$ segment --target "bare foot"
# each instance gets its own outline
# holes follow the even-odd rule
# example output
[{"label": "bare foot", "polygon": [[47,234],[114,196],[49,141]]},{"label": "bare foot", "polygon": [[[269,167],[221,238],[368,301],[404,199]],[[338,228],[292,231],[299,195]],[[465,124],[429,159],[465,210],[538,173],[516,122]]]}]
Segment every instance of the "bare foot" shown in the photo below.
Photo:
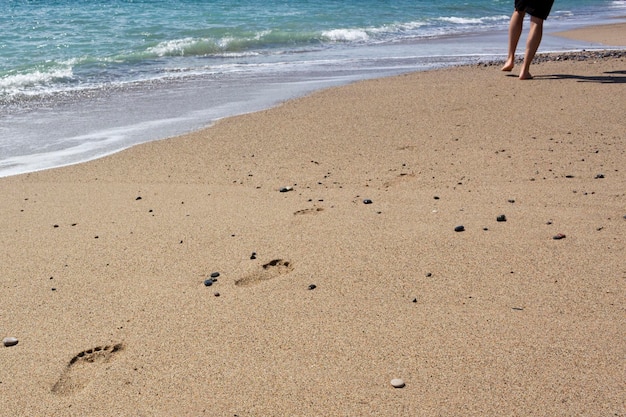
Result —
[{"label": "bare foot", "polygon": [[514,61],[512,60],[507,60],[504,65],[501,69],[501,71],[510,72],[514,67]]},{"label": "bare foot", "polygon": [[533,76],[528,72],[524,72],[526,73],[520,73],[519,78],[521,80],[529,80],[533,79]]}]

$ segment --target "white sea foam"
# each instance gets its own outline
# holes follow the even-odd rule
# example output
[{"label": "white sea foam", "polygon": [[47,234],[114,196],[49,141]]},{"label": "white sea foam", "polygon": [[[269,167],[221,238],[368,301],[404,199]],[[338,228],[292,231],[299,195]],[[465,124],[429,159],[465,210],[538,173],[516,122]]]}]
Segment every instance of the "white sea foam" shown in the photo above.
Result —
[{"label": "white sea foam", "polygon": [[464,25],[470,24],[471,25],[475,25],[484,24],[490,22],[507,21],[511,16],[499,15],[501,16],[491,16],[476,18],[468,18],[449,16],[451,17],[441,17],[436,20],[450,23]]},{"label": "white sea foam", "polygon": [[198,41],[192,38],[184,38],[182,39],[177,39],[165,41],[147,49],[147,52],[155,55],[161,57],[177,55],[184,55],[184,50]]},{"label": "white sea foam", "polygon": [[42,87],[54,81],[59,80],[69,79],[73,77],[73,73],[72,68],[70,66],[63,68],[53,69],[49,71],[36,71],[28,73],[8,75],[0,79],[0,94],[13,94],[24,91],[26,89],[33,89],[37,90],[37,87]]},{"label": "white sea foam", "polygon": [[361,29],[336,29],[322,32],[322,36],[332,41],[348,41],[352,42],[361,41],[365,41],[369,40],[369,36],[365,30]]}]

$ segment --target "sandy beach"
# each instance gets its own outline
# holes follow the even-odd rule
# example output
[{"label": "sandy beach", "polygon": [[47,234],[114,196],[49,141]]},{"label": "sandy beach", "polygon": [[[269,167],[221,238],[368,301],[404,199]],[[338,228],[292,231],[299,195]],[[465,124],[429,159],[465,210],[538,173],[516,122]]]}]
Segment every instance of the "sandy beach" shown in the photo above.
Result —
[{"label": "sandy beach", "polygon": [[[535,80],[522,81],[492,65],[475,65],[366,81],[315,93],[268,110],[222,120],[204,131],[135,147],[89,163],[0,179],[0,338],[16,337],[18,345],[0,348],[0,415],[17,416],[626,416],[625,398],[626,262],[626,58],[597,56],[583,60],[550,60],[531,67]],[[390,386],[394,377],[405,381],[403,389]],[[220,273],[208,287],[211,273]]]},{"label": "sandy beach", "polygon": [[626,23],[616,23],[614,24],[586,27],[573,30],[555,33],[553,34],[572,39],[580,39],[609,46],[626,46]]}]

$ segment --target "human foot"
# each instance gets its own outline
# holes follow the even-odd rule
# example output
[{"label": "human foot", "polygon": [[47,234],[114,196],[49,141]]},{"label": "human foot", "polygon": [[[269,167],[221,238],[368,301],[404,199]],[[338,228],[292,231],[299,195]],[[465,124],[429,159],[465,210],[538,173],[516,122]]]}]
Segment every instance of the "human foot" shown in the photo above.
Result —
[{"label": "human foot", "polygon": [[501,69],[501,71],[510,72],[514,67],[514,61],[512,60],[507,60],[504,65]]},{"label": "human foot", "polygon": [[533,79],[533,76],[528,72],[522,72],[521,74],[520,72],[519,79],[522,80],[529,80]]}]

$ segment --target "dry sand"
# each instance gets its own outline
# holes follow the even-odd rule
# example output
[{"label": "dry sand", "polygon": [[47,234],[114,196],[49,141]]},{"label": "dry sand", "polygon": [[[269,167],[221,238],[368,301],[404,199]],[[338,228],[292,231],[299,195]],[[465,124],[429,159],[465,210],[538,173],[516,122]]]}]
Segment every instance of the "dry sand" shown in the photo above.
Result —
[{"label": "dry sand", "polygon": [[[532,68],[536,80],[523,82],[491,65],[455,68],[363,82],[319,92],[266,111],[223,120],[212,128],[182,137],[143,145],[93,162],[0,180],[0,337],[16,336],[20,344],[0,349],[0,415],[21,416],[625,416],[626,142],[626,61],[623,57],[540,63]],[[202,283],[214,270],[222,273],[212,287]],[[406,388],[391,388],[392,378],[403,378]]]},{"label": "dry sand", "polygon": [[626,46],[626,22],[606,25],[585,27],[568,31],[553,33],[552,34],[571,39],[581,39],[600,44],[610,46]]}]

